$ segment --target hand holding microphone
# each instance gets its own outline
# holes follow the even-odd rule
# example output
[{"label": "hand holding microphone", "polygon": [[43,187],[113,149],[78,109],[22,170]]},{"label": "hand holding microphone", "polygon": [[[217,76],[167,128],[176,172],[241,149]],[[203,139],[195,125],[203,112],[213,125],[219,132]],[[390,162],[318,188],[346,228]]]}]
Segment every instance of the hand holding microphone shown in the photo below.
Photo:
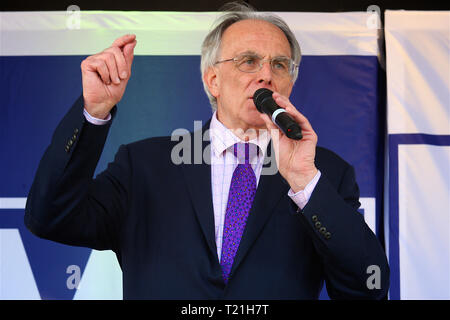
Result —
[{"label": "hand holding microphone", "polygon": [[272,96],[273,92],[270,90],[265,88],[261,88],[256,90],[253,96],[253,100],[257,109],[259,112],[267,114],[272,120],[283,132],[286,136],[292,139],[297,140],[301,140],[303,136],[301,128],[283,108],[279,107],[275,101]]},{"label": "hand holding microphone", "polygon": [[[253,96],[256,108],[262,113],[261,117],[265,122],[268,129],[273,139],[273,144],[278,168],[280,173],[291,187],[294,193],[304,189],[307,184],[314,178],[318,171],[315,165],[315,156],[317,141],[317,136],[307,118],[298,111],[290,102],[288,98],[279,94],[266,89],[258,89]],[[277,127],[285,134],[278,135]]]}]

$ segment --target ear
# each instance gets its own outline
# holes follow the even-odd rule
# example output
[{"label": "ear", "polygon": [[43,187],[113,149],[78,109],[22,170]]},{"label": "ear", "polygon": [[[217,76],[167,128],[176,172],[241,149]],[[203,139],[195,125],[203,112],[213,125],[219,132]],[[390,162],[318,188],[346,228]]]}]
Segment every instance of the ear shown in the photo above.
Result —
[{"label": "ear", "polygon": [[219,92],[219,85],[220,85],[217,73],[217,69],[213,67],[209,67],[205,72],[203,78],[204,82],[207,86],[211,94],[216,98],[218,98]]}]

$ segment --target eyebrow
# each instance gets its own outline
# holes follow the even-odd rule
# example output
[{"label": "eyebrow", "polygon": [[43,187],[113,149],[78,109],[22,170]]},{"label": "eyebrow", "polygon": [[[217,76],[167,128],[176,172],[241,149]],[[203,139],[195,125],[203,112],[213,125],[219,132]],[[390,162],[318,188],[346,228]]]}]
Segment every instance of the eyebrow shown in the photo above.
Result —
[{"label": "eyebrow", "polygon": [[[249,50],[248,50],[246,51],[245,51],[236,55],[236,56],[245,55],[253,55],[258,57],[262,57],[261,55],[253,51]],[[285,58],[292,59],[289,56],[283,55],[277,55],[271,58]]]},{"label": "eyebrow", "polygon": [[242,52],[236,55],[239,55],[237,56],[242,55],[254,55],[260,57],[262,56],[257,53],[253,51],[248,50],[243,52]]}]

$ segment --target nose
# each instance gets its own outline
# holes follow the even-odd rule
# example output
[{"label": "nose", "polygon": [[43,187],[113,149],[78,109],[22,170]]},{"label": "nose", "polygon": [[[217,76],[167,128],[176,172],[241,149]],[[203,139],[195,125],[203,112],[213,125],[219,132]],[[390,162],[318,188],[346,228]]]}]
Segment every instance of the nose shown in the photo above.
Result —
[{"label": "nose", "polygon": [[273,75],[270,62],[270,61],[265,60],[267,61],[262,61],[262,67],[258,73],[258,83],[264,83],[270,85],[271,85],[271,83]]}]

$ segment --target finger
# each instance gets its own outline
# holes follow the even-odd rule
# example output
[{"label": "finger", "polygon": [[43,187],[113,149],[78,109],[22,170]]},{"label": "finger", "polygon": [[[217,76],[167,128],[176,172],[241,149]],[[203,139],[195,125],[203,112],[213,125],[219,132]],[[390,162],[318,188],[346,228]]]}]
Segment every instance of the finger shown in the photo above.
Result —
[{"label": "finger", "polygon": [[308,119],[294,107],[287,97],[280,95],[275,95],[275,100],[278,105],[282,105],[291,117],[298,123],[302,130],[304,140],[308,140],[317,142],[318,137]]},{"label": "finger", "polygon": [[112,43],[112,47],[122,47],[128,43],[132,42],[136,39],[136,35],[132,34],[127,34],[118,38]]},{"label": "finger", "polygon": [[127,73],[128,68],[123,52],[117,47],[111,47],[104,51],[113,53],[114,54],[115,62],[118,70],[118,74],[121,79],[126,79],[128,75],[128,71]]},{"label": "finger", "polygon": [[113,53],[109,52],[104,52],[98,57],[101,59],[105,62],[108,68],[110,76],[112,82],[116,84],[120,84],[120,80],[118,74],[118,70],[115,57]]},{"label": "finger", "polygon": [[136,39],[134,42],[128,43],[128,44],[124,46],[123,51],[124,56],[129,72],[131,72],[131,67],[134,57],[134,49],[137,43]]},{"label": "finger", "polygon": [[303,129],[313,130],[311,125],[308,119],[296,109],[294,105],[290,102],[288,98],[278,93],[273,93],[273,97],[276,103],[281,107],[285,109],[302,128]]},{"label": "finger", "polygon": [[264,121],[266,125],[266,127],[273,142],[273,146],[275,151],[276,149],[275,155],[278,160],[279,153],[278,151],[280,139],[285,136],[283,132],[273,123],[270,117],[266,114],[261,114],[260,116]]},{"label": "finger", "polygon": [[[277,97],[278,98],[283,96],[277,92],[274,91],[272,94],[272,98],[276,101]],[[284,104],[280,105],[280,107],[285,108],[285,104],[283,103]]]},{"label": "finger", "polygon": [[260,114],[260,116],[263,120],[265,122],[266,126],[269,131],[273,129],[277,129],[276,125],[274,124],[267,114]]},{"label": "finger", "polygon": [[266,114],[260,114],[261,119],[263,120],[266,126],[266,128],[269,132],[270,135],[272,128],[273,130],[273,124],[270,119]]},{"label": "finger", "polygon": [[110,75],[108,69],[105,62],[103,60],[99,59],[92,59],[87,65],[87,71],[92,71],[97,72],[100,77],[105,84],[108,85],[111,83]]}]

